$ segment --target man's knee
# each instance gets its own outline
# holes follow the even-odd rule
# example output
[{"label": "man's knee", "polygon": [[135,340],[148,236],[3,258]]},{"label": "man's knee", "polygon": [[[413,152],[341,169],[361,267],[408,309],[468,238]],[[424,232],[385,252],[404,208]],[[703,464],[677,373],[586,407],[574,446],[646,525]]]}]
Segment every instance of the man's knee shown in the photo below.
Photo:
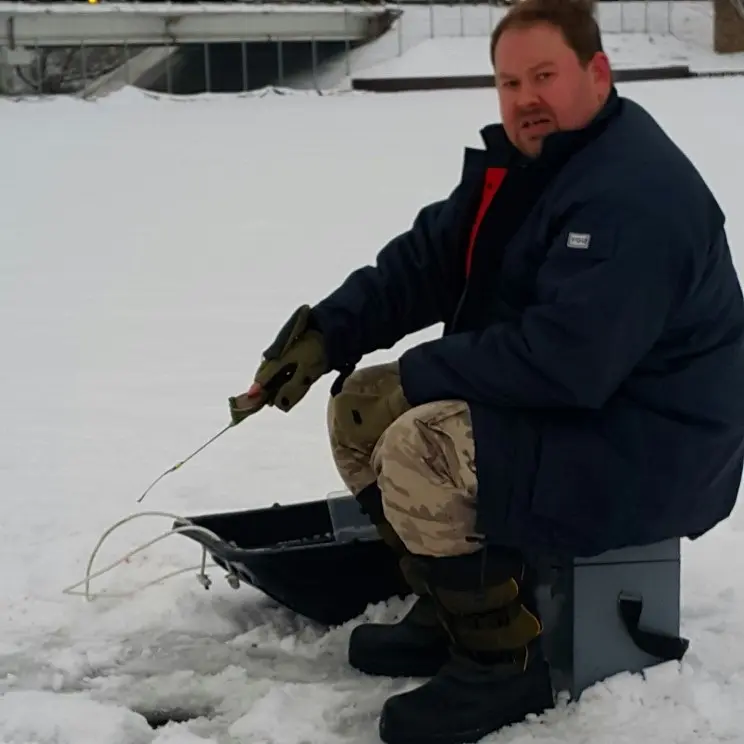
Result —
[{"label": "man's knee", "polygon": [[378,443],[373,456],[373,465],[383,497],[383,507],[386,517],[409,549],[415,553],[435,555],[454,555],[475,550],[478,546],[467,539],[473,537],[475,528],[476,480],[474,444],[469,407],[462,401],[442,401],[419,406],[408,411],[389,427]]},{"label": "man's knee", "polygon": [[[338,420],[348,419],[348,415],[337,417],[339,410],[339,398],[330,396],[327,408],[327,424],[333,460],[346,486],[355,494],[375,480],[370,461],[372,452],[355,440],[354,433],[338,425]],[[387,386],[392,378],[398,379],[399,375],[397,362],[359,368],[344,381],[343,389],[373,394]]]},{"label": "man's knee", "polygon": [[[399,381],[399,368],[397,362],[392,362],[360,368],[354,371],[344,382],[343,390],[372,395],[378,392],[382,393],[389,390],[391,382]],[[339,434],[336,414],[339,410],[339,398],[331,396],[328,402],[328,426],[332,437]]]}]

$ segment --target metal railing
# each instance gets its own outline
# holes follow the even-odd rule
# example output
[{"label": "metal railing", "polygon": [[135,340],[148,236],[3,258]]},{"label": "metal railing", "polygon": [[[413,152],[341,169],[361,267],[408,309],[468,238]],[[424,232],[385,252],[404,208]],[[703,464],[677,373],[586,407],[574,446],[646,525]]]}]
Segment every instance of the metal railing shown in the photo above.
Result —
[{"label": "metal railing", "polygon": [[[97,95],[129,84],[164,93],[247,92],[273,87],[323,92],[348,87],[357,76],[419,74],[424,67],[455,73],[488,75],[488,36],[506,9],[504,1],[443,3],[438,0],[404,0],[391,6],[380,2],[302,0],[290,3],[285,0],[263,5],[257,0],[245,0],[243,8],[260,6],[262,17],[288,20],[290,12],[333,13],[347,31],[337,29],[335,38],[306,32],[304,40],[298,36],[301,27],[279,40],[266,24],[259,34],[249,12],[235,14],[229,37],[199,39],[199,29],[192,24],[187,35],[171,24],[167,35],[146,37],[140,28],[136,38],[102,44],[95,38],[80,38],[73,46],[69,36],[92,25],[70,21],[74,13],[114,13],[105,2],[92,4],[64,1],[56,4],[66,28],[58,37],[68,42],[62,46],[34,40],[31,33],[8,40],[8,18],[14,18],[14,29],[23,28],[18,7],[39,8],[38,3],[0,4],[0,19],[5,18],[5,37],[0,29],[0,93],[17,96],[59,93]],[[710,46],[713,23],[713,3],[699,0],[606,0],[598,4],[597,13],[612,58],[617,34],[638,34],[638,44],[651,44],[661,36]],[[145,8],[157,15],[156,6],[165,14],[174,3],[133,2],[115,12],[122,14]],[[221,3],[191,3],[200,13],[226,7]],[[360,9],[372,20],[360,31]],[[245,32],[236,26],[245,15]],[[45,31],[48,35],[50,21],[47,13]],[[321,29],[319,21],[312,28]]]}]

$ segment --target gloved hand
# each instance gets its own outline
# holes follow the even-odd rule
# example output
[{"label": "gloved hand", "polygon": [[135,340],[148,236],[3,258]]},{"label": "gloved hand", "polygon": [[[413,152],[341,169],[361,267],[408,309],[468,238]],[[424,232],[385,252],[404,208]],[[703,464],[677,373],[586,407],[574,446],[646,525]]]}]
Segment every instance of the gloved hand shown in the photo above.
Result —
[{"label": "gloved hand", "polygon": [[335,399],[334,408],[336,424],[343,436],[344,440],[354,442],[372,449],[386,429],[400,416],[412,407],[406,398],[398,380],[391,378],[388,384],[379,387],[372,392],[353,390],[341,390]]},{"label": "gloved hand", "polygon": [[281,329],[273,343],[264,352],[262,361],[255,375],[253,384],[247,393],[229,399],[233,423],[237,423],[266,405],[274,406],[286,412],[295,406],[306,394],[310,388],[327,371],[327,360],[322,335],[319,331],[309,327],[310,307],[304,304],[294,312]]}]

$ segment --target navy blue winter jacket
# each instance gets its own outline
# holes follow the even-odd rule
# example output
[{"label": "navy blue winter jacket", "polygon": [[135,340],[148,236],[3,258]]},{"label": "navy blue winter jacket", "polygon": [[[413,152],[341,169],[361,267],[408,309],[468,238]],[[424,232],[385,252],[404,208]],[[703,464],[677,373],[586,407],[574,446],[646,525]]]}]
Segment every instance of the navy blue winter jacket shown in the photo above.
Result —
[{"label": "navy blue winter jacket", "polygon": [[423,208],[409,231],[389,241],[373,265],[359,269],[312,311],[324,335],[333,369],[343,370],[374,350],[390,348],[409,333],[443,322],[444,336],[407,350],[400,359],[403,390],[412,405],[445,399],[467,400],[472,412],[478,482],[478,526],[492,543],[586,556],[625,546],[705,533],[731,513],[739,489],[744,452],[744,302],[728,246],[721,209],[696,169],[645,110],[613,91],[605,108],[585,130],[551,134],[538,159],[526,160],[510,145],[500,124],[483,128],[484,150],[466,149],[462,180],[448,198]]}]

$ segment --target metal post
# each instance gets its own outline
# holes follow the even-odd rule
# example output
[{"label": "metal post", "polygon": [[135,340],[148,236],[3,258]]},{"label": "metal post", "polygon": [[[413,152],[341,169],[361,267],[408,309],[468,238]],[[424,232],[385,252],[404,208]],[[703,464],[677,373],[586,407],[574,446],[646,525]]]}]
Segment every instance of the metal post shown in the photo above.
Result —
[{"label": "metal post", "polygon": [[7,49],[4,47],[0,47],[0,96],[6,95],[10,94],[11,83],[9,73],[9,67],[7,63]]}]

